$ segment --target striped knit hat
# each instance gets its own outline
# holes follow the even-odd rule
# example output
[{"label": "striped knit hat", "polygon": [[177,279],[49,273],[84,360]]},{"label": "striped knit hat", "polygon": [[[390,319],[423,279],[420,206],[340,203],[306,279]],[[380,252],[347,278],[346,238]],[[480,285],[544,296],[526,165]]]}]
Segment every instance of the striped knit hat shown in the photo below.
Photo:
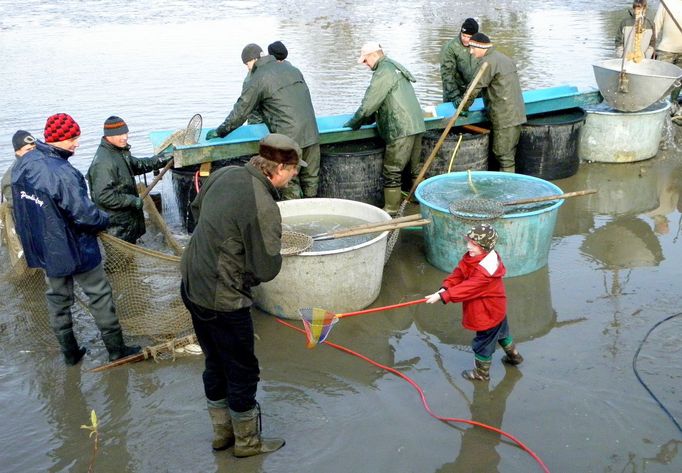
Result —
[{"label": "striped knit hat", "polygon": [[60,142],[78,137],[81,133],[80,127],[72,117],[65,113],[59,113],[49,117],[46,122],[44,132],[45,142],[48,143]]},{"label": "striped knit hat", "polygon": [[478,32],[471,36],[469,43],[469,47],[473,47],[483,49],[490,49],[493,45],[489,37],[482,33]]},{"label": "striped knit hat", "polygon": [[105,122],[103,128],[103,136],[112,136],[121,135],[125,134],[129,132],[128,126],[122,118],[115,116],[110,116]]}]

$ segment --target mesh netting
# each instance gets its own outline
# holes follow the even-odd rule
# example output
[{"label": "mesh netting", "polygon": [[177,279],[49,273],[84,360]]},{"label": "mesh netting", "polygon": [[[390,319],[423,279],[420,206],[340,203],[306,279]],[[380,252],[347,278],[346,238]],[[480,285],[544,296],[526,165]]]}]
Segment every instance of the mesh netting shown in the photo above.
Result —
[{"label": "mesh netting", "polygon": [[[132,337],[143,345],[166,344],[169,340],[180,339],[193,334],[191,318],[179,295],[181,277],[179,267],[180,258],[130,244],[102,232],[99,239],[103,249],[104,267],[112,287],[116,311],[126,338]],[[46,285],[43,271],[26,267],[25,259],[20,257],[20,244],[13,230],[13,222],[6,204],[1,204],[0,211],[2,222],[2,242],[8,247],[2,251],[2,270],[0,276],[0,284],[5,290],[5,313],[0,324],[0,336],[22,337],[25,346],[38,345],[58,346],[48,320],[45,295]],[[87,309],[87,298],[76,285],[75,295],[79,304],[73,307],[74,318],[78,318],[78,312]]]},{"label": "mesh netting", "polygon": [[451,214],[463,220],[472,221],[487,221],[494,220],[503,216],[505,212],[504,205],[497,201],[489,199],[477,198],[475,199],[464,199],[455,201],[450,204],[449,209]]},{"label": "mesh netting", "polygon": [[281,255],[285,256],[289,256],[298,254],[306,251],[312,247],[313,243],[313,238],[306,234],[294,231],[282,231]]}]

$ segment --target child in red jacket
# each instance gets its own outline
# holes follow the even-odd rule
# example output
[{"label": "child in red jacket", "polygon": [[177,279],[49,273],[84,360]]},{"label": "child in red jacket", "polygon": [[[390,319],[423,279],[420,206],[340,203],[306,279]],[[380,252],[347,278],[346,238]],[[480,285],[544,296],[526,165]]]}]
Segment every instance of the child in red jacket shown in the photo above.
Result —
[{"label": "child in red jacket", "polygon": [[466,233],[467,250],[450,276],[445,278],[439,291],[428,296],[426,302],[431,304],[440,301],[444,303],[453,302],[463,302],[463,327],[477,332],[471,344],[475,355],[475,369],[462,371],[464,379],[485,381],[489,380],[489,373],[492,356],[498,342],[507,354],[501,360],[512,365],[519,365],[523,360],[515,346],[509,330],[506,314],[506,295],[503,280],[506,270],[499,255],[493,249],[499,236],[492,226],[484,223],[476,225]]}]

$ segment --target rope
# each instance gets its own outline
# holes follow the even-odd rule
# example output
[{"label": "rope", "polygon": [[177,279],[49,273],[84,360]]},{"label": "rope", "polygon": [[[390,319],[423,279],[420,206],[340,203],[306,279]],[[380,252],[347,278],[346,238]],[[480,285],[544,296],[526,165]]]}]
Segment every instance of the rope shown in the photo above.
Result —
[{"label": "rope", "polygon": [[448,168],[448,173],[450,173],[456,156],[463,138],[463,134],[460,134],[456,145],[451,157]]},{"label": "rope", "polygon": [[[549,470],[542,460],[528,447],[522,442],[512,435],[492,426],[472,420],[450,417],[443,417],[436,414],[431,410],[423,390],[416,382],[406,375],[393,368],[381,364],[357,352],[351,350],[343,346],[335,344],[326,340],[323,343],[333,348],[361,359],[379,368],[389,372],[401,378],[409,383],[418,393],[425,410],[432,417],[443,422],[463,423],[483,428],[494,432],[508,438],[533,458],[540,466],[544,472],[549,473]],[[281,319],[277,318],[277,322],[304,334],[303,330]]]},{"label": "rope", "polygon": [[648,331],[638,347],[633,358],[632,364],[634,373],[640,383],[671,420],[680,432],[682,434],[682,428],[678,422],[647,385],[641,378],[637,369],[637,359],[642,348],[647,339],[654,329],[665,322],[682,315],[682,312],[666,317],[666,318],[658,322],[653,326]]}]

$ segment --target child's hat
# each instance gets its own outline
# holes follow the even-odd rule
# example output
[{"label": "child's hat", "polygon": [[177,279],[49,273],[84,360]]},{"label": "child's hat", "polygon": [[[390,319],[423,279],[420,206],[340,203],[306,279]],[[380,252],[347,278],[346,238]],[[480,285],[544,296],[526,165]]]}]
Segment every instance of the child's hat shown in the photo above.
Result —
[{"label": "child's hat", "polygon": [[498,239],[498,233],[490,224],[482,223],[474,226],[467,232],[466,237],[481,246],[484,250],[489,251],[494,248]]}]

